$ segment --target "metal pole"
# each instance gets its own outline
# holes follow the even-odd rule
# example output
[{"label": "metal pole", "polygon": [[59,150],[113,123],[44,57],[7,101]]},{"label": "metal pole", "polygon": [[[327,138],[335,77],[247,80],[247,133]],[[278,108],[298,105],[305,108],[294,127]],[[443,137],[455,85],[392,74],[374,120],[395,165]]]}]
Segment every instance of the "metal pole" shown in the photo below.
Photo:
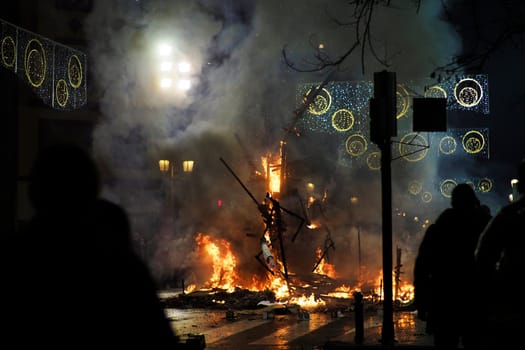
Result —
[{"label": "metal pole", "polygon": [[390,348],[394,343],[393,307],[392,298],[392,198],[391,175],[391,153],[390,138],[386,138],[388,142],[384,142],[381,146],[381,183],[382,205],[382,234],[383,276],[384,293],[383,304],[383,316],[382,343],[384,347]]}]

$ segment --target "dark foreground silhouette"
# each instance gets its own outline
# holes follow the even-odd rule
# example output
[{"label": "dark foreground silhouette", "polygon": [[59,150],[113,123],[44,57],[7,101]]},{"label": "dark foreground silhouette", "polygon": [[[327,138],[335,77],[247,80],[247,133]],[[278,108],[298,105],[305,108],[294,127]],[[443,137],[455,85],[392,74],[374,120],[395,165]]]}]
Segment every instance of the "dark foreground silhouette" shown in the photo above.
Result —
[{"label": "dark foreground silhouette", "polygon": [[523,339],[525,328],[525,302],[521,293],[525,268],[525,254],[523,250],[525,246],[525,159],[518,166],[518,187],[519,197],[501,209],[491,221],[481,235],[475,254],[476,264],[480,277],[481,284],[480,290],[484,303],[479,305],[483,310],[483,327],[481,328],[483,349],[508,349],[515,348]]},{"label": "dark foreground silhouette", "polygon": [[86,152],[76,146],[63,144],[50,147],[40,154],[35,163],[31,176],[29,195],[35,210],[34,216],[24,229],[3,238],[0,270],[2,281],[0,314],[2,318],[1,340],[9,345],[2,348],[48,348],[52,349],[109,348],[176,349],[178,343],[157,294],[155,283],[146,265],[134,252],[131,242],[130,226],[127,215],[121,207],[98,196],[99,190],[98,173],[93,161]]},{"label": "dark foreground silhouette", "polygon": [[443,211],[434,223],[429,226],[420,245],[414,269],[415,302],[418,312],[418,317],[427,322],[427,332],[433,334],[435,347],[449,349],[457,348],[462,344],[464,348],[478,349],[479,336],[479,305],[476,297],[478,288],[474,262],[474,252],[479,236],[491,217],[488,208],[482,205],[470,185],[466,184],[459,184],[453,190],[451,200],[451,207]]}]

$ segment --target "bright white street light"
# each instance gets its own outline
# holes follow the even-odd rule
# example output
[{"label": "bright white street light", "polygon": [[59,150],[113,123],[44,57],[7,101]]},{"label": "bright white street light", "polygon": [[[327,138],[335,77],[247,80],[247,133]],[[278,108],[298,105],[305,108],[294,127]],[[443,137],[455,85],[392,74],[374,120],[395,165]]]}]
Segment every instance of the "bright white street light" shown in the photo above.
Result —
[{"label": "bright white street light", "polygon": [[181,62],[180,64],[179,62],[178,68],[179,72],[184,73],[188,73],[190,71],[191,67],[189,63],[187,62]]},{"label": "bright white street light", "polygon": [[172,86],[172,80],[168,78],[163,78],[162,80],[161,78],[160,86],[163,88],[168,88]]},{"label": "bright white street light", "polygon": [[191,81],[188,79],[181,79],[178,81],[178,85],[179,89],[184,90],[189,90],[191,87]]},{"label": "bright white street light", "polygon": [[172,53],[172,48],[171,46],[166,44],[161,44],[159,48],[159,54],[162,56],[167,56]]},{"label": "bright white street light", "polygon": [[173,66],[172,62],[164,61],[166,62],[162,62],[160,67],[161,71],[170,71],[172,70],[172,66]]}]

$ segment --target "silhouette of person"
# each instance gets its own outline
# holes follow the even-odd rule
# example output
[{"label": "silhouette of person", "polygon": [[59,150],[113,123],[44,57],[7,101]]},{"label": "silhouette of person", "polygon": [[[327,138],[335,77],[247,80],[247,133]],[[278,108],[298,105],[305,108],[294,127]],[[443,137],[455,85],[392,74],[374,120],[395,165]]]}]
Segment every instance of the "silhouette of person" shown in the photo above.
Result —
[{"label": "silhouette of person", "polygon": [[428,227],[420,244],[414,268],[415,303],[419,318],[427,322],[427,332],[433,334],[434,345],[438,348],[457,348],[461,345],[465,348],[476,348],[476,319],[475,311],[476,303],[472,298],[476,289],[476,283],[474,261],[474,253],[479,235],[491,218],[490,212],[487,207],[482,205],[472,187],[467,184],[459,184],[452,190],[451,203],[451,208],[447,208],[438,216],[437,220]]},{"label": "silhouette of person", "polygon": [[27,227],[4,240],[1,271],[3,282],[1,304],[3,321],[2,339],[18,348],[48,347],[57,349],[86,348],[123,348],[178,349],[178,340],[166,316],[157,292],[155,282],[146,265],[134,252],[131,242],[130,224],[126,213],[120,206],[99,197],[99,176],[95,163],[88,153],[81,148],[72,144],[56,144],[43,150],[37,157],[30,176],[29,197],[34,208],[34,214]]},{"label": "silhouette of person", "polygon": [[521,289],[522,277],[525,270],[525,259],[523,249],[525,245],[525,158],[517,166],[518,183],[517,187],[519,195],[513,202],[502,207],[490,222],[480,236],[475,253],[475,262],[479,273],[481,286],[481,302],[480,307],[484,308],[482,333],[482,343],[485,349],[504,348],[513,348],[522,341],[525,329],[525,307],[522,296],[518,294]]}]

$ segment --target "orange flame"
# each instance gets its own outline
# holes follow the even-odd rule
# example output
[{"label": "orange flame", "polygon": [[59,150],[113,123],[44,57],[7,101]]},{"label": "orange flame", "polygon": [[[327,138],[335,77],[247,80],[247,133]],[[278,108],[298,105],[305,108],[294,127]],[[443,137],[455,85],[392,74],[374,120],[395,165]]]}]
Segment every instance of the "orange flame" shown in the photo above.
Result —
[{"label": "orange flame", "polygon": [[[324,257],[323,257],[314,271],[314,273],[325,275],[331,278],[335,279],[337,275],[335,270],[335,266],[334,265],[327,262]],[[322,251],[321,248],[317,248],[316,251],[317,259],[320,259],[322,255]]]},{"label": "orange flame", "polygon": [[235,270],[236,266],[236,259],[230,248],[230,243],[224,240],[220,240],[217,242],[212,242],[211,237],[198,232],[196,238],[199,248],[206,252],[212,263],[213,273],[208,283],[210,287],[224,289],[231,292],[234,290],[238,277]]}]

